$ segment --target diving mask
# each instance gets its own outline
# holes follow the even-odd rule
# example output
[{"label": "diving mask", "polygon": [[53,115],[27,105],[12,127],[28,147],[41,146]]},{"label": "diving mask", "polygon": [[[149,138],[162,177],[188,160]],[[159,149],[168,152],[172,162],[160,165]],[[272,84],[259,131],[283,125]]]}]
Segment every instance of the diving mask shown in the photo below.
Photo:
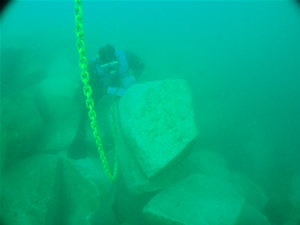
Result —
[{"label": "diving mask", "polygon": [[100,66],[102,70],[106,73],[111,74],[116,74],[118,70],[118,68],[119,62],[117,61],[113,61],[108,63],[107,63]]}]

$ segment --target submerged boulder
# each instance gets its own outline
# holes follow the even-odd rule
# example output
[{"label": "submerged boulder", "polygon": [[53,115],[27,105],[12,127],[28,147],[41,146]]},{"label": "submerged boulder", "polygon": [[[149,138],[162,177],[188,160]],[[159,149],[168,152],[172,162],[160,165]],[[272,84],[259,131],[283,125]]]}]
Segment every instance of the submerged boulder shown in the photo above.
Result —
[{"label": "submerged boulder", "polygon": [[76,161],[63,157],[62,162],[63,179],[62,184],[62,201],[61,203],[64,210],[64,224],[68,225],[77,225],[104,224],[101,222],[106,221],[106,224],[110,224],[114,222],[114,216],[111,208],[114,201],[114,187],[113,182],[110,181],[104,172],[104,171],[99,158],[88,158]]},{"label": "submerged boulder", "polygon": [[166,80],[145,83],[132,86],[121,99],[118,106],[113,112],[112,123],[114,127],[117,138],[116,142],[120,157],[120,167],[124,175],[125,181],[130,191],[136,193],[142,193],[159,189],[163,185],[168,183],[169,173],[164,173],[167,167],[170,169],[172,162],[179,159],[198,134],[197,128],[195,124],[193,106],[190,91],[186,81],[178,79],[174,80]]},{"label": "submerged boulder", "polygon": [[180,181],[168,188],[160,192],[145,206],[143,211],[146,218],[150,225],[180,224],[181,225],[214,225],[219,224],[234,225],[243,207],[245,200],[239,193],[234,186],[229,183],[211,176],[209,176],[198,174],[194,174]]},{"label": "submerged boulder", "polygon": [[[47,122],[56,124],[63,123],[71,117],[78,111],[78,104],[83,104],[81,96],[83,96],[83,91],[78,89],[77,88],[80,83],[80,71],[78,71],[79,68],[75,67],[68,62],[65,55],[61,55],[51,62],[48,71],[48,77],[41,82],[36,87],[36,92],[35,101],[43,119]],[[76,96],[77,91],[81,94],[80,96]]]},{"label": "submerged boulder", "polygon": [[42,132],[43,121],[40,115],[39,111],[33,101],[29,98],[25,96],[20,94],[21,95],[16,95],[5,98],[2,99],[1,106],[1,122],[3,133],[5,133],[5,138],[1,138],[1,142],[4,142],[5,148],[2,153],[4,167],[8,167],[12,165],[15,161],[32,155],[37,152],[37,147],[38,141]]},{"label": "submerged boulder", "polygon": [[199,173],[216,177],[220,179],[224,179],[227,180],[231,179],[232,176],[229,170],[226,162],[224,158],[216,151],[205,149],[198,149],[194,148],[194,151],[192,151],[179,163],[180,167],[178,172],[182,174],[181,177],[186,177],[192,174]]},{"label": "submerged boulder", "polygon": [[59,217],[54,217],[51,215],[57,215],[58,195],[59,184],[57,179],[58,157],[51,155],[45,155],[40,154],[21,160],[9,168],[3,175],[1,182],[1,194],[0,203],[1,207],[0,214],[0,220],[1,224],[18,225],[34,225],[59,224]]},{"label": "submerged boulder", "polygon": [[13,96],[14,95],[24,91],[29,88],[39,83],[46,78],[47,74],[47,69],[44,68],[44,64],[39,63],[37,59],[38,55],[35,55],[32,51],[32,45],[30,49],[22,48],[1,48],[0,54],[1,60],[1,65],[0,72],[1,70],[0,85],[0,96],[3,97]]},{"label": "submerged boulder", "polygon": [[114,187],[112,182],[106,177],[99,159],[97,158],[88,158],[81,160],[74,161],[60,155],[38,154],[17,162],[8,169],[3,172],[1,179],[1,190],[0,203],[1,207],[0,214],[0,224],[9,225],[35,225],[58,224],[83,225],[102,224],[100,225],[114,224],[116,220],[112,207],[114,200]]},{"label": "submerged boulder", "polygon": [[57,153],[69,147],[77,131],[78,115],[78,110],[81,103],[84,107],[83,91],[78,88],[80,80],[80,72],[77,67],[75,67],[69,63],[65,54],[56,56],[58,57],[51,61],[48,72],[49,76],[38,85],[36,87],[34,100],[45,123],[45,128],[40,140],[39,145],[40,152],[47,153]]}]

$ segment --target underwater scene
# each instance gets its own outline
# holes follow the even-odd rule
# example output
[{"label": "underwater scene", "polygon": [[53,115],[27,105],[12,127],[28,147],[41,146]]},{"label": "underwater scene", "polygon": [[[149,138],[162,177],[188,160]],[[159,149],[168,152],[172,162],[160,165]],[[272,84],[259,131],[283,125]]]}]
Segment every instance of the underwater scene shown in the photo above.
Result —
[{"label": "underwater scene", "polygon": [[300,22],[300,0],[185,1],[65,0],[15,0],[2,7],[0,17],[0,66],[1,70],[0,91],[0,225],[300,225]]}]

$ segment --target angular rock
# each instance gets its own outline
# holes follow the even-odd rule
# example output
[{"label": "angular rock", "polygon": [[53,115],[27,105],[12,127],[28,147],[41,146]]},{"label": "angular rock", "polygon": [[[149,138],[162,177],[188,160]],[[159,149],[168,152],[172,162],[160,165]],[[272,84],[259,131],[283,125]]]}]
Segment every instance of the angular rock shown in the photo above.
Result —
[{"label": "angular rock", "polygon": [[[74,161],[64,157],[63,162],[63,177],[62,190],[63,194],[64,222],[65,225],[79,225],[102,224],[101,221],[109,221],[111,217],[111,212],[107,211],[112,205],[114,201],[114,187],[112,182],[107,177],[104,171],[99,158],[89,158]],[[98,221],[100,217],[100,221]]]},{"label": "angular rock", "polygon": [[29,88],[41,82],[47,76],[47,72],[44,69],[44,64],[39,63],[38,60],[37,55],[32,54],[32,45],[30,49],[20,48],[5,48],[1,49],[1,69],[1,82],[0,97],[6,97],[11,96],[24,91]]},{"label": "angular rock", "polygon": [[37,151],[36,147],[41,134],[42,134],[42,129],[43,121],[38,110],[36,106],[32,100],[22,95],[16,95],[6,98],[2,99],[1,106],[1,124],[6,133],[6,137],[4,141],[6,146],[6,149],[4,153],[4,163],[3,161],[5,167],[11,166],[14,162],[25,157],[32,155]]},{"label": "angular rock", "polygon": [[145,206],[143,211],[146,218],[150,225],[180,224],[181,225],[217,225],[219,224],[234,225],[243,207],[245,200],[232,185],[222,180],[219,180],[213,177],[198,174],[194,174],[185,179],[178,182],[172,186],[160,192]]},{"label": "angular rock", "polygon": [[59,156],[40,154],[17,162],[4,173],[3,180],[1,180],[1,194],[0,203],[1,207],[0,216],[0,224],[19,225],[70,224],[74,225],[78,224],[82,225],[87,224],[91,225],[96,224],[102,225],[115,224],[116,220],[114,213],[111,208],[114,200],[114,190],[112,184],[105,175],[99,159],[94,159],[88,158],[84,160],[76,161],[69,160],[63,156]]},{"label": "angular rock", "polygon": [[66,119],[63,123],[59,123],[53,124],[48,123],[44,125],[44,130],[39,140],[38,145],[39,152],[44,153],[48,153],[55,154],[64,150],[68,149],[74,138],[76,134],[77,128],[77,119],[79,118],[69,117],[71,118],[66,118]]},{"label": "angular rock", "polygon": [[224,159],[218,152],[210,150],[204,149],[198,150],[200,149],[196,149],[190,153],[184,158],[182,162],[180,162],[182,168],[180,170],[182,174],[182,176],[186,177],[192,174],[199,173],[216,177],[222,179],[231,179],[231,174],[228,169],[226,162]]},{"label": "angular rock", "polygon": [[74,112],[78,111],[78,104],[85,104],[82,101],[83,91],[80,90],[80,96],[76,96],[76,92],[80,81],[80,72],[77,66],[75,69],[66,59],[63,55],[52,62],[50,66],[49,65],[48,77],[41,82],[37,87],[35,100],[37,104],[43,118],[46,122],[57,123],[62,123],[74,115]]},{"label": "angular rock", "polygon": [[143,217],[142,210],[145,205],[154,195],[154,193],[147,193],[139,195],[134,194],[130,193],[123,182],[121,175],[118,179],[117,187],[116,192],[116,198],[114,204],[114,210],[116,213],[117,217],[120,222],[126,222],[130,224],[135,225],[146,224]]},{"label": "angular rock", "polygon": [[[126,183],[130,191],[137,193],[156,190],[163,186],[162,182],[168,183],[169,174],[163,174],[164,170],[172,164],[176,159],[178,160],[198,134],[194,119],[194,115],[192,101],[189,88],[185,80],[177,80],[167,80],[144,83],[135,85],[130,88],[122,98],[119,103],[117,114],[113,113],[114,116],[112,122],[117,129],[117,145],[119,149],[120,161],[120,167],[124,175]],[[158,177],[160,177],[157,182],[153,181]]]},{"label": "angular rock", "polygon": [[59,218],[50,215],[57,214],[58,199],[57,196],[59,185],[56,179],[58,164],[58,157],[51,155],[41,155],[39,154],[20,161],[11,166],[3,175],[1,182],[1,201],[0,220],[1,224],[14,225],[36,225],[59,224]]},{"label": "angular rock", "polygon": [[39,143],[39,148],[42,153],[56,153],[69,147],[77,131],[78,117],[78,109],[79,104],[83,106],[84,104],[83,91],[78,88],[80,81],[80,71],[78,71],[78,67],[74,68],[66,59],[65,55],[61,55],[51,62],[48,73],[50,75],[40,83],[36,88],[35,102],[45,123],[45,128]]}]

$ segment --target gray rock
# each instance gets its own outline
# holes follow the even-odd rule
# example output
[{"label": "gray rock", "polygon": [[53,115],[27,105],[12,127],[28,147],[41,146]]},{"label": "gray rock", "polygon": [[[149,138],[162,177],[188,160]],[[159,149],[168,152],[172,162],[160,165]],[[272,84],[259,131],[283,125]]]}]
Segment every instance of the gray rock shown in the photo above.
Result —
[{"label": "gray rock", "polygon": [[117,124],[118,136],[117,142],[120,158],[120,167],[124,175],[126,184],[131,192],[140,193],[156,190],[168,183],[169,175],[164,170],[172,165],[175,160],[180,158],[187,148],[188,145],[194,140],[198,133],[194,119],[193,107],[189,88],[186,81],[177,79],[179,80],[166,80],[133,85],[120,100],[118,109],[120,114],[114,117],[113,124]]},{"label": "gray rock", "polygon": [[227,181],[233,184],[237,189],[240,193],[247,201],[247,202],[259,211],[261,211],[268,201],[268,196],[264,192],[261,187],[252,181],[244,175],[240,173],[231,173],[228,169],[226,162],[221,155],[217,152],[209,150],[203,149],[205,150],[195,151],[191,152],[181,163],[180,161],[181,167],[178,168],[179,173],[183,173],[182,176],[185,177],[192,174],[199,173],[206,175],[213,176],[218,179],[222,179]]},{"label": "gray rock", "polygon": [[183,177],[184,176],[185,177],[192,174],[199,173],[216,177],[222,179],[228,180],[231,179],[231,174],[228,169],[226,161],[224,159],[218,152],[210,150],[204,149],[198,150],[200,149],[195,149],[195,150],[187,155],[180,163],[182,168],[180,169]]},{"label": "gray rock", "polygon": [[39,83],[46,78],[47,74],[46,70],[43,68],[44,64],[39,63],[38,60],[37,55],[32,54],[32,45],[30,49],[20,48],[5,48],[1,49],[1,81],[0,96],[5,97],[12,96],[24,91],[29,88]]},{"label": "gray rock", "polygon": [[1,183],[1,200],[0,204],[1,206],[0,215],[2,224],[17,225],[34,225],[59,224],[59,218],[50,216],[57,213],[58,200],[57,193],[59,186],[56,179],[58,164],[58,159],[56,156],[48,155],[36,155],[25,159],[21,160],[8,169],[3,175]]},{"label": "gray rock", "polygon": [[[46,122],[53,123],[61,123],[74,115],[74,113],[78,111],[78,104],[82,104],[82,100],[81,96],[76,96],[80,80],[80,72],[78,67],[74,68],[66,59],[63,54],[54,60],[49,67],[48,72],[48,77],[41,82],[36,87],[36,94],[35,101],[43,118]],[[83,91],[79,93],[83,95]]]},{"label": "gray rock", "polygon": [[68,159],[64,156],[60,156],[39,154],[20,161],[16,163],[5,172],[1,184],[1,209],[0,220],[1,224],[18,225],[46,225],[50,224],[81,225],[87,224],[92,225],[107,225],[116,223],[116,219],[112,207],[114,200],[114,188],[113,184],[105,175],[101,164],[99,158],[88,158],[83,160],[73,161]]},{"label": "gray rock", "polygon": [[23,95],[15,95],[7,98],[3,98],[1,102],[1,123],[6,134],[5,142],[6,148],[3,157],[4,157],[3,162],[5,167],[8,167],[18,160],[32,155],[38,151],[36,149],[38,141],[42,133],[42,129],[43,121],[37,108],[33,101]]},{"label": "gray rock", "polygon": [[198,174],[194,174],[185,179],[178,182],[172,186],[158,193],[144,208],[143,213],[150,225],[156,225],[175,224],[186,225],[234,225],[242,209],[245,200],[238,192],[233,185],[222,180],[209,176]]},{"label": "gray rock", "polygon": [[74,138],[76,134],[77,126],[77,121],[78,117],[70,116],[60,123],[48,123],[44,125],[44,129],[40,138],[38,142],[38,146],[39,152],[44,153],[48,153],[55,154],[64,150],[68,149]]},{"label": "gray rock", "polygon": [[37,106],[42,117],[45,122],[44,131],[42,134],[39,144],[39,151],[45,153],[56,153],[69,147],[72,142],[77,130],[79,113],[79,105],[84,105],[83,91],[78,87],[80,83],[80,72],[78,67],[74,67],[67,61],[67,57],[63,54],[56,57],[51,63],[48,70],[49,76],[36,86],[34,99]]},{"label": "gray rock", "polygon": [[114,201],[114,187],[112,182],[108,179],[98,158],[89,158],[74,161],[64,157],[63,162],[63,181],[62,185],[63,189],[63,208],[65,209],[64,216],[64,224],[68,225],[102,224],[101,221],[109,221],[113,220],[111,213],[108,209],[111,208]]}]

